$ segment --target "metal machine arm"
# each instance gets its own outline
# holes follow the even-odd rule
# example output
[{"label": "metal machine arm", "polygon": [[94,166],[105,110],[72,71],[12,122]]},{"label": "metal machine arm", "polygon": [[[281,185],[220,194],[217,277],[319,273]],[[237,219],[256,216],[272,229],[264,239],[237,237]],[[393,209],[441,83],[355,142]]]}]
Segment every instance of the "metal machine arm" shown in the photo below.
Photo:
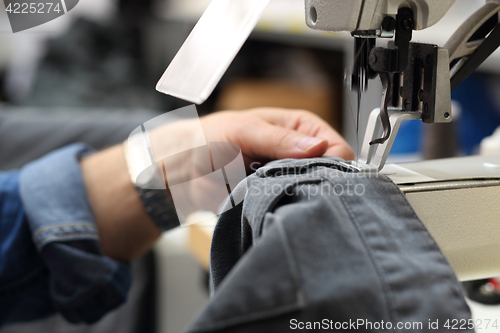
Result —
[{"label": "metal machine arm", "polygon": [[[411,1],[388,1],[387,6],[379,6],[383,1],[364,1],[348,3],[342,0],[306,0],[306,21],[312,29],[335,29],[329,31],[337,31],[353,28],[352,34],[355,38],[355,56],[363,55],[355,59],[351,83],[351,90],[365,91],[369,79],[380,76],[384,90],[381,107],[373,112],[365,135],[360,162],[369,164],[368,169],[382,169],[393,143],[400,122],[404,119],[419,119],[427,123],[443,123],[452,121],[450,93],[490,55],[500,46],[500,25],[498,15],[500,8],[500,0],[490,1],[470,17],[457,31],[443,48],[433,45],[417,43],[411,43],[412,31],[422,28],[416,22],[426,22],[423,27],[429,26],[436,19],[436,15],[445,15],[442,11],[453,3],[445,1],[424,1],[429,7],[438,6],[436,14],[424,10]],[[343,8],[351,15],[346,15],[344,20],[328,24],[325,14],[333,3]],[[375,37],[392,37],[394,34],[396,39],[385,48],[376,47]],[[372,15],[371,23],[367,25],[366,15]],[[401,6],[394,18],[394,9],[397,4]],[[384,133],[379,138],[380,124]],[[369,42],[359,40],[368,38]],[[360,13],[356,16],[358,8]]]}]

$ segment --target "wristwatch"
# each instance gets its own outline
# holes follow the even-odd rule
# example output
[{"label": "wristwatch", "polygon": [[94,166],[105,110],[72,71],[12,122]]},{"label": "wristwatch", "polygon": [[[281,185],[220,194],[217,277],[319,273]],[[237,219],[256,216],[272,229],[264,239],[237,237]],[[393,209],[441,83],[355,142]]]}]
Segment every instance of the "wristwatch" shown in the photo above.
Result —
[{"label": "wristwatch", "polygon": [[124,145],[125,159],[131,180],[143,204],[146,211],[160,230],[165,231],[172,229],[180,225],[180,221],[167,184],[163,174],[160,173],[154,160],[146,146],[146,141],[143,137],[144,133],[140,132],[130,136],[123,144]]},{"label": "wristwatch", "polygon": [[167,189],[146,189],[136,185],[134,185],[137,192],[143,204],[146,211],[160,230],[167,231],[180,225],[179,219],[172,200]]}]

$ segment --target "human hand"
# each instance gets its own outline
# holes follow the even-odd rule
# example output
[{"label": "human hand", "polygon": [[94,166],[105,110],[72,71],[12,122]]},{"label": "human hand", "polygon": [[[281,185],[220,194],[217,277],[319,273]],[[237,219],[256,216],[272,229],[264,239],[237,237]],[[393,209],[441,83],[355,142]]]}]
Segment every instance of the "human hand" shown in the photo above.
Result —
[{"label": "human hand", "polygon": [[[284,158],[305,158],[325,155],[353,159],[353,152],[339,134],[318,117],[308,112],[268,108],[262,108],[248,111],[222,112],[200,118],[207,142],[232,142],[240,147],[248,167],[254,161],[264,162],[270,160]],[[137,257],[149,249],[161,233],[146,212],[131,182],[124,156],[124,146],[118,145],[109,149],[84,158],[81,162],[82,172],[89,198],[99,231],[102,251],[106,255],[118,260],[127,261]],[[188,181],[199,176],[199,170],[204,168],[206,163],[197,163],[203,154],[187,154],[171,159],[167,157],[191,147],[193,142],[206,142],[198,137],[200,129],[196,119],[171,123],[154,131],[150,136],[153,152],[158,154],[160,173],[162,166],[161,159],[166,159],[165,168],[171,161],[173,173],[168,173],[169,181],[177,182]],[[186,187],[186,198],[175,201],[176,207],[193,203],[192,212],[209,206],[215,212],[221,199],[215,194],[209,177],[206,182],[196,182],[196,186]],[[149,156],[133,156],[129,157],[148,160]]]},{"label": "human hand", "polygon": [[288,110],[276,108],[259,108],[246,111],[229,111],[219,112],[200,118],[207,142],[230,142],[239,146],[242,152],[247,169],[252,162],[266,162],[271,160],[287,158],[310,158],[324,156],[334,156],[349,160],[354,158],[353,151],[342,137],[329,125],[323,120],[311,112],[300,110]]},{"label": "human hand", "polygon": [[[202,209],[215,212],[227,196],[227,189],[219,186],[219,168],[224,165],[226,175],[232,175],[241,180],[246,176],[243,166],[237,162],[237,155],[241,153],[247,172],[254,171],[267,161],[286,158],[310,158],[324,156],[334,156],[353,160],[352,150],[341,136],[325,122],[317,116],[309,112],[301,110],[288,110],[273,108],[261,108],[245,111],[224,111],[200,118],[180,120],[163,125],[152,131],[149,137],[157,165],[152,167],[158,169],[157,175],[165,172],[168,185],[175,199],[177,210],[183,212],[185,216],[192,212]],[[159,185],[163,186],[163,180],[158,177]]]}]

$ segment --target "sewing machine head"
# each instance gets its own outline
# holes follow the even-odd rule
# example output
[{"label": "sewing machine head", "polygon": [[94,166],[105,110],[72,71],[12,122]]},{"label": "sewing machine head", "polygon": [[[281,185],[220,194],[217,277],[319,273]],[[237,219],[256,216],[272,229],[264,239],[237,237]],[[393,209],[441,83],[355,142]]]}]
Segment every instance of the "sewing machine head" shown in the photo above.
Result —
[{"label": "sewing machine head", "polygon": [[[360,92],[365,90],[370,79],[380,78],[384,90],[380,109],[374,110],[370,116],[358,163],[364,170],[382,169],[388,156],[401,122],[407,119],[420,119],[427,123],[443,123],[452,121],[451,106],[451,92],[487,58],[500,44],[500,26],[498,16],[500,9],[500,0],[487,0],[487,4],[471,16],[455,33],[444,47],[434,45],[411,42],[413,30],[420,30],[432,26],[442,18],[456,0],[305,0],[307,25],[313,29],[335,32],[349,31],[355,40],[354,62],[350,82],[350,89]],[[208,8],[158,83],[156,90],[197,103],[202,103],[211,93],[258,21],[269,0],[213,0]],[[377,38],[394,38],[386,47],[376,47]]]},{"label": "sewing machine head", "polygon": [[[363,169],[382,169],[392,146],[401,122],[408,119],[420,119],[428,123],[451,121],[451,106],[449,64],[449,58],[447,50],[438,46],[411,42],[413,30],[426,29],[440,20],[455,1],[451,0],[442,1],[368,0],[363,1],[323,0],[306,0],[306,22],[310,28],[334,32],[349,31],[355,40],[354,56],[351,74],[348,79],[349,87],[360,94],[367,89],[369,80],[380,76],[383,88],[381,108],[373,111],[370,117],[361,152],[356,163]],[[393,38],[387,47],[376,47],[377,38]]]},{"label": "sewing machine head", "polygon": [[427,28],[438,22],[446,13],[456,0],[341,0],[305,0],[306,14],[306,23],[312,29],[334,32],[364,32],[364,36],[383,37],[384,30],[389,32],[394,30],[395,26],[391,25],[387,25],[387,18],[391,18],[395,20],[399,10],[404,7],[411,9],[414,14],[412,20],[414,21],[413,30],[419,30]]}]

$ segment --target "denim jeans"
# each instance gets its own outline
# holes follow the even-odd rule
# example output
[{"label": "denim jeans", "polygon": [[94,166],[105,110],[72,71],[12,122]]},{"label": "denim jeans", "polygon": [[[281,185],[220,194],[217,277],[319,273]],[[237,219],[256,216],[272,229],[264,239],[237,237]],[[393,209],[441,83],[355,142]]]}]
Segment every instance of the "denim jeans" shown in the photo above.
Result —
[{"label": "denim jeans", "polygon": [[187,332],[283,332],[301,329],[312,331],[354,330],[370,332],[441,331],[455,320],[467,322],[471,315],[453,271],[435,242],[395,184],[383,175],[358,173],[339,160],[330,158],[300,160],[284,160],[271,163],[260,169],[240,184],[233,195],[246,194],[244,202],[233,209],[221,215],[215,229],[211,251],[211,281],[213,292],[211,300],[189,328]]}]

